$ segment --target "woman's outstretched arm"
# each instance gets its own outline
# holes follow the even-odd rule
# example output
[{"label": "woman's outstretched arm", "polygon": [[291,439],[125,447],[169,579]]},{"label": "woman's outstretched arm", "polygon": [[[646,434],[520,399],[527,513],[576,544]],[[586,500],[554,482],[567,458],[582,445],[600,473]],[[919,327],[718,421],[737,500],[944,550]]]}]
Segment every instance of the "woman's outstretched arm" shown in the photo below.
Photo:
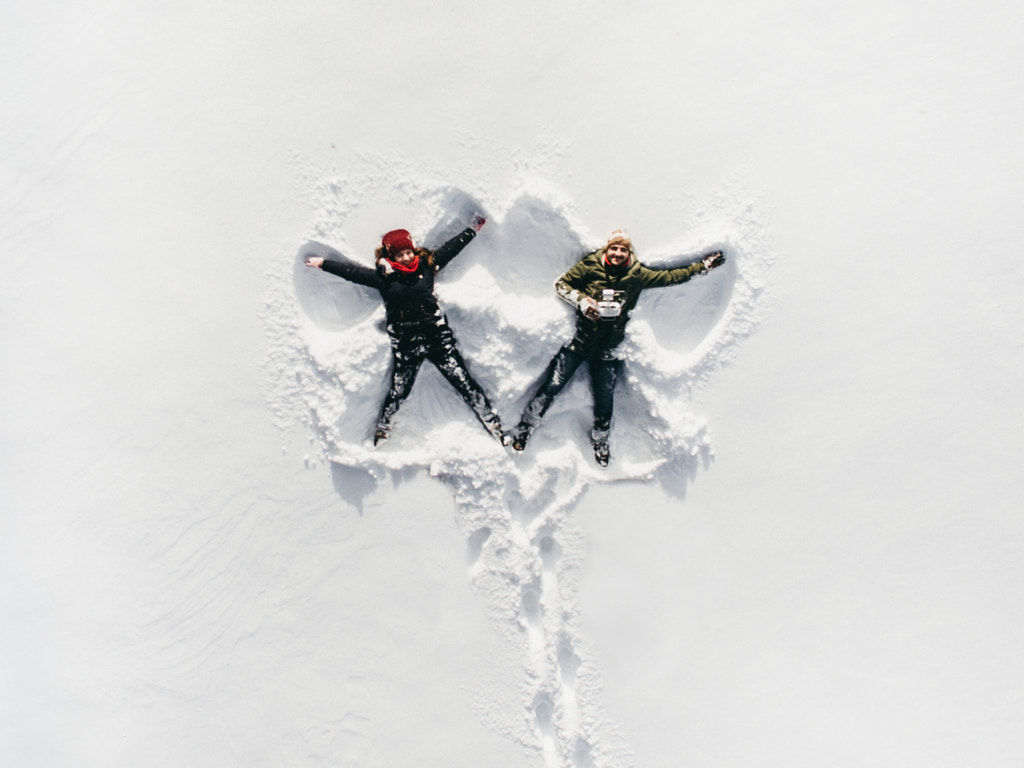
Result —
[{"label": "woman's outstretched arm", "polygon": [[435,266],[438,271],[449,263],[475,236],[487,220],[483,217],[478,215],[473,218],[472,224],[460,233],[443,244],[434,254],[433,260]]},{"label": "woman's outstretched arm", "polygon": [[366,266],[349,260],[337,253],[336,258],[328,259],[318,256],[310,256],[306,258],[305,262],[308,267],[321,269],[324,271],[352,282],[376,288],[380,288],[380,278],[375,270]]}]

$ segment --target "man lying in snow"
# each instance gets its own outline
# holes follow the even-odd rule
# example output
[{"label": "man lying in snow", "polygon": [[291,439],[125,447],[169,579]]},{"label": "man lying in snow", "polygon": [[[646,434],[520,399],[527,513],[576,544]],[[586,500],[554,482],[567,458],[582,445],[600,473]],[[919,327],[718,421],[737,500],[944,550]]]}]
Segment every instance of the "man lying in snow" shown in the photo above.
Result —
[{"label": "man lying in snow", "polygon": [[606,246],[586,256],[559,279],[555,286],[557,295],[577,308],[575,336],[552,359],[537,391],[524,409],[512,443],[514,450],[523,451],[529,438],[556,397],[584,361],[588,362],[594,392],[594,419],[591,439],[597,463],[604,468],[610,460],[608,440],[613,409],[614,388],[622,363],[615,350],[624,337],[630,311],[635,307],[642,291],[648,288],[674,285],[685,282],[725,263],[725,255],[717,251],[688,266],[672,269],[653,269],[641,264],[633,251],[629,235],[620,229],[611,233]]},{"label": "man lying in snow", "polygon": [[383,236],[381,246],[376,249],[376,269],[352,262],[328,260],[315,255],[306,259],[306,266],[320,269],[353,282],[379,289],[386,311],[386,326],[392,350],[391,382],[378,419],[373,440],[375,445],[389,437],[393,417],[409,394],[424,359],[433,363],[472,409],[486,430],[505,446],[511,439],[502,429],[499,418],[482,389],[469,372],[456,346],[455,338],[434,292],[434,278],[476,235],[485,222],[484,217],[476,216],[472,225],[434,251],[415,247],[409,232],[403,229],[391,231]]}]

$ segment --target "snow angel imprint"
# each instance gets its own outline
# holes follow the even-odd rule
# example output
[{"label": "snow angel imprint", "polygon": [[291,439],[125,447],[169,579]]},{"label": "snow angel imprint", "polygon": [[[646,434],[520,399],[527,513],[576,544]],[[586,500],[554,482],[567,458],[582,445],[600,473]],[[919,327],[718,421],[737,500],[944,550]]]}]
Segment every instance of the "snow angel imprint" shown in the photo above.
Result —
[{"label": "snow angel imprint", "polygon": [[415,246],[409,231],[401,229],[388,232],[376,250],[376,269],[356,263],[313,256],[306,258],[305,264],[350,281],[378,289],[385,304],[387,329],[392,351],[391,383],[377,420],[373,441],[376,446],[389,436],[394,416],[410,392],[423,361],[430,360],[472,409],[489,434],[506,446],[511,440],[502,429],[499,418],[481,387],[471,375],[456,345],[455,338],[434,292],[434,276],[471,242],[485,222],[484,217],[476,216],[471,225],[433,252]]},{"label": "snow angel imprint", "polygon": [[660,269],[644,266],[635,255],[629,235],[621,229],[612,232],[605,246],[584,258],[559,278],[556,284],[557,295],[577,309],[575,335],[552,359],[537,390],[524,409],[512,443],[514,450],[523,451],[530,436],[554,400],[584,361],[588,362],[594,397],[594,418],[591,439],[597,463],[604,468],[611,458],[608,442],[613,409],[613,394],[622,363],[616,349],[624,338],[630,312],[636,306],[641,292],[649,288],[676,285],[725,264],[725,256],[718,250],[687,266]]}]

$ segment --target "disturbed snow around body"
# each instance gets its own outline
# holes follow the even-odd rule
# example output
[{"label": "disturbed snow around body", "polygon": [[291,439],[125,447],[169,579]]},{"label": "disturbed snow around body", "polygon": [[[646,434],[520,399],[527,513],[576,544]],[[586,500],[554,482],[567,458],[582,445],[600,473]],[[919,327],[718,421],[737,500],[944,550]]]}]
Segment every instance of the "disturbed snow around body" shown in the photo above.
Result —
[{"label": "disturbed snow around body", "polygon": [[583,639],[577,594],[586,541],[574,511],[591,486],[628,481],[654,483],[682,499],[688,483],[713,457],[705,418],[689,406],[690,396],[735,354],[735,347],[757,327],[772,255],[748,201],[723,200],[695,220],[702,221],[685,239],[650,250],[643,260],[653,266],[686,263],[716,249],[727,253],[727,266],[676,286],[646,291],[633,315],[622,350],[626,363],[612,430],[613,461],[606,470],[595,465],[588,437],[593,402],[583,368],[555,403],[522,456],[500,446],[482,430],[468,408],[428,362],[396,419],[392,438],[375,448],[369,438],[386,387],[390,356],[379,293],[304,266],[306,255],[330,256],[333,249],[368,264],[376,241],[351,234],[371,226],[362,209],[368,199],[392,208],[388,213],[411,228],[417,241],[433,249],[462,230],[477,212],[490,217],[487,226],[439,276],[437,292],[469,365],[508,426],[513,426],[549,359],[572,335],[574,315],[553,293],[554,279],[604,240],[583,230],[570,204],[545,189],[524,189],[512,202],[485,201],[380,161],[312,186],[321,194],[310,242],[299,248],[286,280],[280,262],[272,272],[267,318],[275,394],[270,398],[281,420],[304,415],[314,440],[308,463],[329,462],[340,493],[356,505],[380,482],[394,483],[420,470],[444,482],[455,496],[457,522],[470,554],[472,584],[498,634],[522,657],[517,701],[482,703],[480,716],[551,768],[632,763],[631,750],[601,712],[599,660]]}]

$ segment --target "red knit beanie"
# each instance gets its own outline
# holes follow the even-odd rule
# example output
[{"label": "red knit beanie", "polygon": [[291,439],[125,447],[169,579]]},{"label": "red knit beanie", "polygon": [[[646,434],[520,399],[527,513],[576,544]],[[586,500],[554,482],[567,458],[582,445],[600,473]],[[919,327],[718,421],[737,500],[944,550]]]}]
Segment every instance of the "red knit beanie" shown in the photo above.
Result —
[{"label": "red knit beanie", "polygon": [[410,233],[404,229],[400,229],[387,232],[382,239],[382,244],[390,257],[404,250],[414,250],[414,245]]}]

